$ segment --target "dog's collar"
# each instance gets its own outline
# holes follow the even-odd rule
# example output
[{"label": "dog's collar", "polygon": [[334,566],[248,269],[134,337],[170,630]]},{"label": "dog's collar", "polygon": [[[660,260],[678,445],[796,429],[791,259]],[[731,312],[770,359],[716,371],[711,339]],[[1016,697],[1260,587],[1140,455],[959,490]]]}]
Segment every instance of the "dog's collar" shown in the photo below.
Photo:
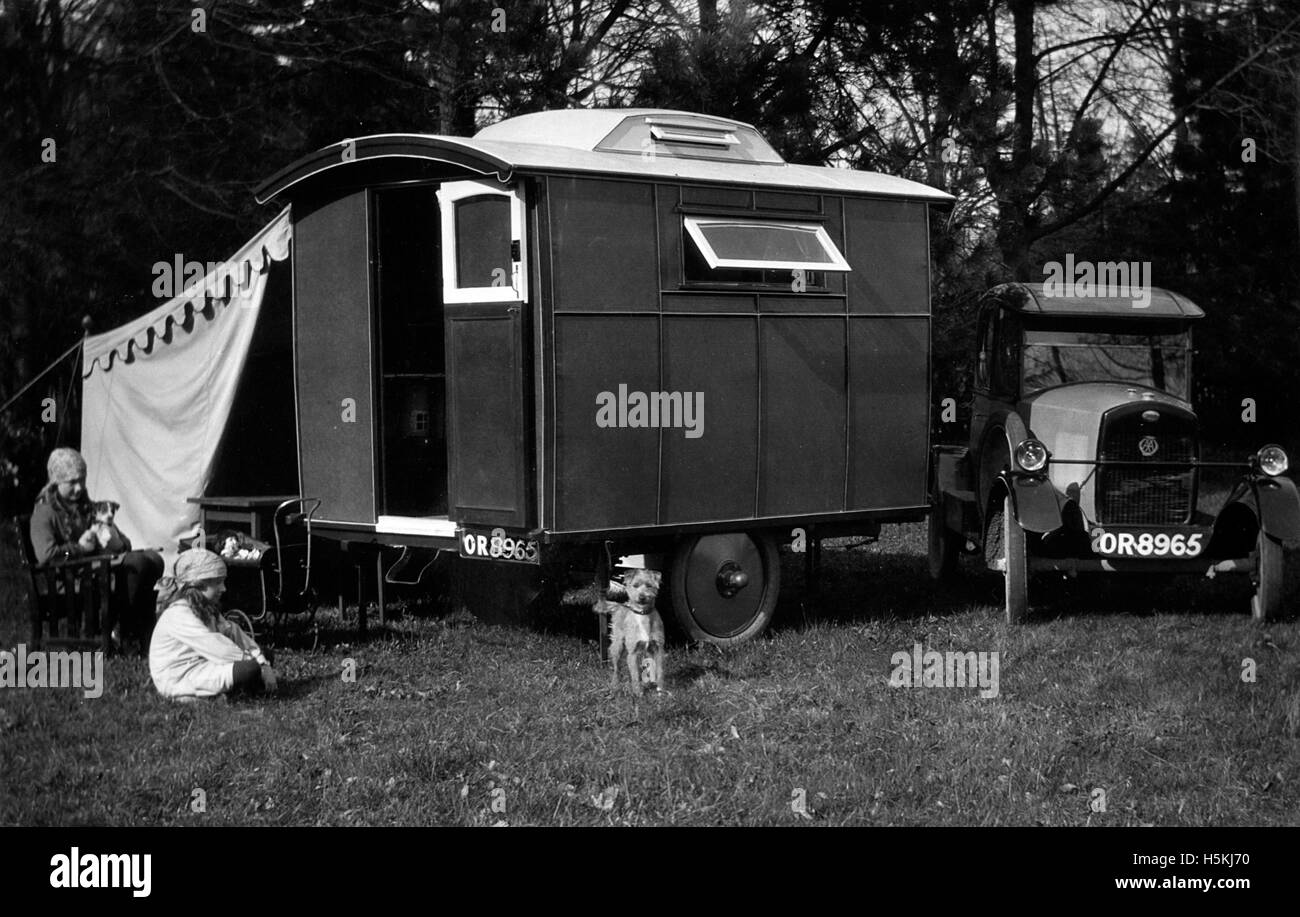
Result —
[{"label": "dog's collar", "polygon": [[655,609],[653,605],[649,606],[646,611],[642,611],[630,604],[625,606],[635,614],[642,616],[647,616],[653,613]]}]

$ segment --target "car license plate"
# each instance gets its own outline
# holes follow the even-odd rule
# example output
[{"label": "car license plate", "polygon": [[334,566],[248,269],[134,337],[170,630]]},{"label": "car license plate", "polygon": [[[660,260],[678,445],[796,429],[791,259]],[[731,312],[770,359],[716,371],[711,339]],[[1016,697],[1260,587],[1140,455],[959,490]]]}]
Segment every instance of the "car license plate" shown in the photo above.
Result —
[{"label": "car license plate", "polygon": [[464,558],[482,559],[534,564],[539,564],[539,554],[538,543],[534,540],[508,535],[503,528],[494,528],[490,532],[462,529],[458,535],[459,555]]},{"label": "car license plate", "polygon": [[1202,552],[1208,533],[1202,531],[1156,532],[1137,530],[1109,530],[1097,525],[1090,532],[1091,549],[1095,554],[1108,557],[1153,557],[1194,558]]}]

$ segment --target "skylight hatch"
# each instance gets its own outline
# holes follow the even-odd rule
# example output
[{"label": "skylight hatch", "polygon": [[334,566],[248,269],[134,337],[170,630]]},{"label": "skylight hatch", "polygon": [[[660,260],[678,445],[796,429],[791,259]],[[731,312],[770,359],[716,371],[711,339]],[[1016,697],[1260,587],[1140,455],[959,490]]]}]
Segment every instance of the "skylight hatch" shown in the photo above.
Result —
[{"label": "skylight hatch", "polygon": [[704,159],[781,165],[783,160],[752,126],[730,120],[686,113],[660,112],[655,114],[637,114],[625,118],[595,145],[595,151],[634,154],[651,162],[658,157],[673,159]]}]

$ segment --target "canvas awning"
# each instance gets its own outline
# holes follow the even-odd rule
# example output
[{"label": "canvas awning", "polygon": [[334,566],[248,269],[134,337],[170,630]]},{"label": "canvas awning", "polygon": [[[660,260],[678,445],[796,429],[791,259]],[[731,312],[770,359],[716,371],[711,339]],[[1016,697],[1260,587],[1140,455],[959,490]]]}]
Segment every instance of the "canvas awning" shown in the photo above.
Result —
[{"label": "canvas awning", "polygon": [[226,426],[264,297],[271,263],[288,259],[293,228],[287,207],[233,255],[172,299],[125,325],[86,339],[83,363],[82,451],[88,466],[87,490],[93,499],[120,502],[116,521],[137,547],[155,547],[174,554],[178,537],[195,526],[199,509],[186,499],[202,495],[213,471],[214,456]]}]

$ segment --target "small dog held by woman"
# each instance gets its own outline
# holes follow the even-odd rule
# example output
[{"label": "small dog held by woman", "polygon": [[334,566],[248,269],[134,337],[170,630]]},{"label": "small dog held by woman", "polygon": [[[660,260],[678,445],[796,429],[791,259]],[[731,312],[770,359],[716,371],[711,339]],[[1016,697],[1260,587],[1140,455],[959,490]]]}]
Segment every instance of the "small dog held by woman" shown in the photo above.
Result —
[{"label": "small dog held by woman", "polygon": [[121,505],[115,501],[92,501],[93,520],[88,529],[93,534],[99,551],[111,553],[120,553],[131,550],[131,543],[129,538],[122,534],[115,524],[115,514]]}]

